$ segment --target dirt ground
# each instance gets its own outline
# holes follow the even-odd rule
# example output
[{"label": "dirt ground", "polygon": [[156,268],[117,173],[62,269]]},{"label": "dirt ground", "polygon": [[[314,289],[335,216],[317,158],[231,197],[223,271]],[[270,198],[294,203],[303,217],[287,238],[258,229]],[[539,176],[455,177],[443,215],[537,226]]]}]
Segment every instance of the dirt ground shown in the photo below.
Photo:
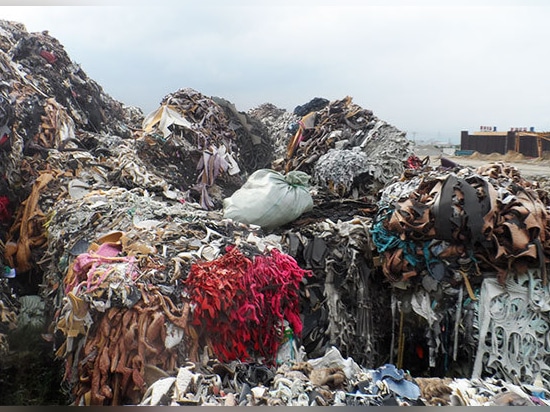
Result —
[{"label": "dirt ground", "polygon": [[438,165],[441,157],[444,157],[460,165],[467,166],[476,167],[496,162],[502,162],[518,169],[523,177],[527,179],[535,179],[543,177],[550,178],[550,159],[542,158],[527,158],[520,154],[516,153],[509,153],[505,155],[499,154],[493,154],[483,155],[476,152],[470,156],[446,156],[448,155],[438,156],[430,156],[431,165]]}]

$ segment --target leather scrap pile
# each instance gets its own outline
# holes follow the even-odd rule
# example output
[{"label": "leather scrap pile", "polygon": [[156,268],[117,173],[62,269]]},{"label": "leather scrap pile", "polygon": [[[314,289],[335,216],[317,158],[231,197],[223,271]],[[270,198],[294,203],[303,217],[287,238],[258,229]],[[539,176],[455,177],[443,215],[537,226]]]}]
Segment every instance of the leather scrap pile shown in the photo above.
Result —
[{"label": "leather scrap pile", "polygon": [[[403,161],[411,154],[405,133],[375,116],[372,111],[363,108],[353,102],[350,96],[333,102],[320,98],[315,98],[294,110],[295,122],[291,122],[292,117],[268,105],[264,105],[248,113],[265,121],[270,131],[274,132],[275,142],[287,142],[284,157],[275,160],[273,168],[287,171],[298,170],[311,174],[315,184],[328,189],[331,194],[342,197],[358,198],[367,194],[375,194],[394,177],[400,175],[404,169]],[[286,138],[281,138],[284,130],[287,134]]]},{"label": "leather scrap pile", "polygon": [[521,386],[493,379],[412,378],[409,373],[390,364],[373,369],[362,368],[350,358],[344,358],[336,348],[330,347],[323,357],[281,366],[276,372],[257,365],[235,363],[223,364],[214,362],[204,365],[191,365],[179,368],[173,375],[161,378],[150,386],[140,405],[165,405],[246,406],[416,406],[422,405],[439,406],[548,406],[541,398],[549,391],[538,388],[535,396],[529,395]]},{"label": "leather scrap pile", "polygon": [[232,103],[220,98],[209,98],[192,89],[181,89],[164,97],[158,109],[147,115],[143,121],[143,132],[138,139],[140,154],[148,165],[175,187],[183,191],[191,192],[189,197],[199,202],[204,209],[211,209],[219,207],[223,198],[228,196],[244,183],[243,176],[265,166],[271,162],[272,153],[271,144],[265,127],[258,121],[238,111]]},{"label": "leather scrap pile", "polygon": [[453,172],[430,170],[387,186],[381,195],[378,214],[372,229],[373,242],[383,255],[382,268],[385,276],[393,284],[392,307],[395,317],[400,316],[399,332],[393,332],[398,343],[397,364],[402,364],[405,356],[410,364],[416,361],[428,370],[446,375],[459,373],[463,376],[489,376],[532,385],[537,380],[544,388],[550,384],[550,352],[545,340],[549,326],[548,283],[546,268],[549,256],[548,241],[549,229],[548,204],[544,203],[533,184],[523,178],[516,169],[499,162],[473,170],[456,168]]},{"label": "leather scrap pile", "polygon": [[[289,112],[267,103],[245,113],[223,98],[206,96],[187,87],[166,95],[156,110],[146,115],[111,98],[69,58],[61,45],[46,32],[29,34],[21,24],[0,20],[0,403],[17,404],[24,397],[37,403],[84,405],[457,405],[549,405],[550,370],[548,264],[550,199],[545,185],[524,180],[516,169],[498,163],[476,170],[465,168],[433,168],[413,155],[405,134],[347,98],[333,101],[317,97]],[[39,341],[33,372],[16,355],[30,333]],[[41,379],[56,392],[53,398],[33,392]]]},{"label": "leather scrap pile", "polygon": [[113,188],[107,191],[93,191],[77,200],[67,199],[59,202],[48,224],[49,248],[43,259],[50,298],[58,309],[54,317],[57,355],[66,359],[65,379],[72,384],[76,404],[136,404],[144,393],[150,370],[172,371],[187,361],[198,362],[206,346],[213,357],[222,361],[263,359],[266,364],[273,364],[284,332],[281,327],[286,320],[291,331],[299,336],[301,329],[298,290],[302,277],[308,275],[290,256],[279,251],[277,239],[263,240],[247,227],[222,220],[218,212],[205,212],[197,205],[175,202],[172,206],[154,199],[141,191]]},{"label": "leather scrap pile", "polygon": [[304,267],[310,269],[314,275],[307,279],[302,300],[302,314],[305,326],[302,336],[302,342],[308,356],[322,356],[327,344],[335,345],[346,355],[363,365],[376,365],[381,363],[386,355],[384,349],[389,343],[383,327],[392,321],[384,307],[388,307],[390,303],[389,291],[380,275],[375,273],[369,253],[373,248],[368,229],[372,220],[363,213],[349,219],[339,219],[335,216],[293,228],[285,233],[286,247],[291,255]]},{"label": "leather scrap pile", "polygon": [[272,141],[273,155],[273,159],[284,159],[289,138],[299,121],[299,117],[293,113],[277,107],[270,103],[264,103],[255,108],[250,109],[247,113],[250,117],[259,121],[267,128],[267,132]]},{"label": "leather scrap pile", "polygon": [[0,150],[3,172],[12,187],[24,186],[32,168],[25,156],[35,154],[45,154],[51,149],[68,150],[79,145],[77,131],[114,134],[122,136],[130,136],[130,123],[126,112],[131,110],[107,95],[95,81],[89,78],[79,66],[71,60],[60,43],[46,32],[38,33],[28,33],[22,24],[1,20],[0,25],[0,121],[1,125]]}]

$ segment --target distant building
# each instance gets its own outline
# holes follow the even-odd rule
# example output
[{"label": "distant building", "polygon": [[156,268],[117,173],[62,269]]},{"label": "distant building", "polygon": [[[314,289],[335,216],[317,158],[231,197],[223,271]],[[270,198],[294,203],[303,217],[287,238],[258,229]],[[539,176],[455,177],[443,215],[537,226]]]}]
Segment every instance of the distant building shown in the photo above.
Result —
[{"label": "distant building", "polygon": [[550,152],[550,132],[536,132],[531,127],[528,132],[526,128],[513,128],[509,131],[505,132],[498,132],[495,127],[493,131],[482,131],[470,133],[467,131],[461,131],[461,151],[476,151],[482,154],[498,153],[505,154],[510,151],[518,152],[528,157],[541,157],[544,152]]}]

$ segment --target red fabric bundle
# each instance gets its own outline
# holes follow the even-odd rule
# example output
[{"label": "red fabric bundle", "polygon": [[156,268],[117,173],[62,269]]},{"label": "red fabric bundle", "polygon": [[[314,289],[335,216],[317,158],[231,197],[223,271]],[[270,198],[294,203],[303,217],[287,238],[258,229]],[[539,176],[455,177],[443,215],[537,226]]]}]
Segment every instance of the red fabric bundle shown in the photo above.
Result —
[{"label": "red fabric bundle", "polygon": [[188,277],[185,282],[191,300],[195,305],[192,324],[199,327],[203,335],[209,339],[215,356],[221,361],[227,362],[233,360],[252,361],[262,357],[267,364],[275,362],[277,352],[282,339],[284,319],[288,321],[295,334],[299,336],[302,329],[302,324],[299,314],[299,285],[303,276],[310,275],[309,271],[301,269],[293,258],[275,249],[267,255],[257,256],[251,261],[235,247],[229,247],[225,255],[213,261],[196,263],[192,266]]}]

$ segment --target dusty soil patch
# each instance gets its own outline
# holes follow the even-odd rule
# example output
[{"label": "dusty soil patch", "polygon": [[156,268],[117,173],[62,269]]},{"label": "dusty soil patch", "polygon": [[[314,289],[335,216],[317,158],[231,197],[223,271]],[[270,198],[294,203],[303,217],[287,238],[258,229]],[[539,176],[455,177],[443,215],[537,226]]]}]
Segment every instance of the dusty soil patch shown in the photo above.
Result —
[{"label": "dusty soil patch", "polygon": [[[542,158],[527,158],[521,154],[510,152],[504,155],[500,154],[493,154],[483,155],[477,152],[469,156],[444,156],[448,159],[458,164],[466,166],[476,167],[496,162],[503,162],[512,166],[518,169],[523,177],[528,179],[531,178],[550,177],[550,160]],[[432,164],[436,165],[440,158],[432,158]]]}]

